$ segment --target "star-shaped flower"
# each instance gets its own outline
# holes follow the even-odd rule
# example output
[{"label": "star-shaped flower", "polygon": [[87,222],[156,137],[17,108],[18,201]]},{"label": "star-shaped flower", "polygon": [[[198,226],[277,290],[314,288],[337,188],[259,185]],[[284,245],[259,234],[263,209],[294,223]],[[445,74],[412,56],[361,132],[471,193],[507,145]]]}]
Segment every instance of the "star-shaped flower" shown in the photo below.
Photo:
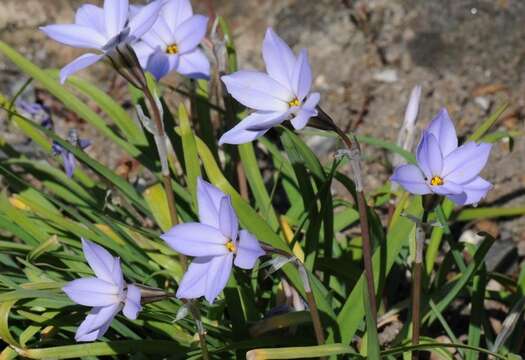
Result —
[{"label": "star-shaped flower", "polygon": [[210,64],[206,56],[199,46],[206,33],[208,18],[201,15],[193,15],[193,11],[189,0],[168,0],[164,5],[157,20],[152,28],[142,36],[142,40],[133,46],[143,68],[151,72],[158,80],[173,71],[192,78],[209,78],[210,70]]},{"label": "star-shaped flower", "polygon": [[407,191],[414,194],[428,194],[433,193],[447,197],[460,206],[477,203],[485,196],[492,186],[489,182],[478,175],[484,167],[490,154],[492,144],[469,142],[459,147],[455,129],[446,109],[442,109],[424,132],[416,152],[417,165],[409,164],[400,166],[395,169],[391,180],[399,184]]},{"label": "star-shaped flower", "polygon": [[231,273],[233,264],[242,269],[252,269],[259,257],[265,254],[255,237],[245,230],[240,231],[237,216],[232,206],[230,196],[226,195],[213,185],[199,178],[197,188],[198,205],[200,222],[178,224],[160,237],[173,249],[185,255],[195,257],[184,276],[180,284],[176,295],[180,298],[189,299],[197,298],[204,296],[208,302],[212,303],[226,285]]},{"label": "star-shaped flower", "polygon": [[310,118],[317,115],[316,107],[320,99],[320,93],[310,93],[312,82],[312,73],[306,49],[302,49],[296,58],[289,46],[269,27],[263,43],[262,55],[266,66],[267,73],[243,70],[221,77],[229,93],[239,102],[255,111],[222,136],[218,143],[239,144],[250,142],[266,133],[269,129],[291,118],[291,123],[295,129],[301,129],[306,126]]},{"label": "star-shaped flower", "polygon": [[58,24],[41,27],[42,31],[51,38],[65,45],[77,48],[86,48],[97,50],[97,53],[88,53],[79,57],[63,68],[60,73],[60,80],[63,84],[67,78],[74,73],[99,61],[119,44],[125,42],[130,44],[136,41],[153,26],[164,1],[156,0],[145,6],[135,15],[130,18],[130,9],[128,0],[105,0],[103,8],[90,4],[85,4],[77,10],[74,24]]},{"label": "star-shaped flower", "polygon": [[122,310],[124,315],[131,320],[135,320],[141,308],[141,296],[140,289],[134,285],[125,283],[123,276],[119,258],[114,257],[102,247],[87,240],[82,239],[83,252],[88,263],[96,276],[77,279],[70,282],[62,288],[70,299],[78,304],[93,307],[77,330],[75,340],[80,342],[100,339],[108,329],[114,317]]}]

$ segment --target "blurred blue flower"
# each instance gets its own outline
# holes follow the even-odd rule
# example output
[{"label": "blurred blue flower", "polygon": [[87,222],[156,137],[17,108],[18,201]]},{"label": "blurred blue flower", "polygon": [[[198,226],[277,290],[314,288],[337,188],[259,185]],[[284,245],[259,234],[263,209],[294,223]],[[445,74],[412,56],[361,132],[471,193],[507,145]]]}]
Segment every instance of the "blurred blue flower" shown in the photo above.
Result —
[{"label": "blurred blue flower", "polygon": [[302,49],[296,58],[289,46],[269,27],[263,43],[262,55],[266,66],[267,73],[243,70],[221,77],[229,93],[239,102],[255,111],[226,133],[220,138],[219,143],[238,144],[250,142],[266,133],[270,128],[277,125],[290,118],[294,129],[303,129],[307,124],[309,119],[317,115],[316,107],[320,99],[320,93],[310,93],[312,82],[312,73],[308,58],[306,49]]},{"label": "blurred blue flower", "polygon": [[238,219],[232,206],[230,197],[211,184],[199,178],[197,188],[198,205],[200,222],[179,224],[175,226],[160,237],[171,247],[182,254],[195,257],[181,281],[176,295],[178,298],[189,299],[197,298],[204,296],[208,302],[212,303],[225,286],[230,276],[233,264],[242,269],[252,269],[259,257],[265,254],[255,237],[245,230],[239,231]]},{"label": "blurred blue flower", "polygon": [[[52,151],[54,156],[61,155],[62,157],[65,171],[68,177],[72,177],[76,166],[76,159],[73,153],[64,148],[58,143],[54,141],[52,145]],[[91,145],[91,141],[87,139],[79,139],[75,129],[70,129],[68,136],[68,140],[69,142],[83,150]]]},{"label": "blurred blue flower", "polygon": [[424,132],[416,153],[417,165],[412,164],[402,165],[395,169],[391,180],[399,184],[408,192],[421,195],[433,193],[447,197],[459,205],[477,204],[486,194],[492,186],[489,182],[480,177],[479,174],[484,167],[490,154],[492,144],[470,142],[458,147],[458,140],[454,126],[446,109],[442,109]]},{"label": "blurred blue flower", "polygon": [[142,307],[140,303],[141,299],[140,289],[134,285],[125,283],[120,263],[120,258],[114,257],[102,247],[82,238],[82,245],[85,258],[96,276],[77,279],[70,282],[62,288],[70,299],[78,304],[93,307],[77,330],[75,337],[76,341],[93,341],[101,338],[107,330],[116,314],[122,310],[124,315],[131,320],[135,320]]},{"label": "blurred blue flower", "polygon": [[97,50],[97,53],[89,53],[82,55],[60,70],[60,80],[63,84],[67,78],[74,73],[97,62],[110,52],[120,43],[132,43],[136,41],[153,26],[158,16],[163,0],[156,0],[145,6],[133,16],[130,16],[130,9],[128,0],[105,0],[103,8],[90,4],[83,5],[77,10],[74,24],[58,24],[41,27],[42,31],[51,38],[63,44],[77,48],[86,48]]},{"label": "blurred blue flower", "polygon": [[53,130],[53,123],[50,109],[46,106],[40,103],[34,102],[29,102],[21,100],[17,102],[18,107],[20,108],[26,117],[30,118],[38,122],[40,125],[49,130]]},{"label": "blurred blue flower", "polygon": [[206,33],[208,18],[201,15],[193,15],[193,11],[189,0],[167,0],[164,5],[157,20],[152,28],[142,36],[141,41],[133,46],[142,67],[153,74],[157,80],[174,71],[191,78],[209,78],[210,72],[210,62],[199,46]]}]

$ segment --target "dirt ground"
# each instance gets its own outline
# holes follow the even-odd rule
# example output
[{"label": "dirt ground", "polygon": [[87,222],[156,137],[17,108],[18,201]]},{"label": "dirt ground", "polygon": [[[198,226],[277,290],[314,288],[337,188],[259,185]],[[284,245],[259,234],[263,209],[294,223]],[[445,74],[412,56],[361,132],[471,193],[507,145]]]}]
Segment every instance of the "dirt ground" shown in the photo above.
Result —
[{"label": "dirt ground", "polygon": [[[260,49],[266,27],[271,26],[295,49],[308,48],[315,76],[314,87],[322,93],[321,106],[344,127],[360,133],[395,141],[402,119],[410,88],[421,83],[423,91],[418,127],[423,129],[440,107],[447,107],[456,123],[460,136],[466,136],[489,114],[505,101],[510,101],[509,109],[498,125],[499,130],[523,132],[525,111],[525,25],[525,2],[521,0],[449,0],[431,1],[409,0],[371,0],[367,1],[339,0],[193,0],[196,11],[210,14],[211,7],[216,14],[225,16],[231,23],[240,58],[240,66],[247,68],[262,68]],[[0,4],[0,39],[10,44],[41,66],[61,67],[80,52],[59,45],[45,38],[37,29],[42,24],[70,22],[81,0],[3,0]],[[525,206],[525,142],[518,136],[510,153],[508,141],[495,146],[488,166],[483,175],[495,185],[483,205]],[[516,242],[520,255],[525,253],[525,218],[483,223],[474,226],[497,232],[503,243]],[[380,185],[390,175],[383,152],[365,146],[367,187],[372,188]],[[106,157],[108,153],[119,154],[116,148],[98,137],[93,130],[59,114],[57,122],[59,130],[77,125],[83,133],[101,144],[89,150],[93,156]],[[0,93],[13,94],[26,80],[12,64],[0,59]],[[97,65],[81,75],[96,80],[110,91],[115,87],[103,65]],[[0,114],[0,130],[7,140],[22,146],[25,142],[6,121],[4,114]],[[320,155],[328,155],[334,149],[314,139],[310,142]]]}]

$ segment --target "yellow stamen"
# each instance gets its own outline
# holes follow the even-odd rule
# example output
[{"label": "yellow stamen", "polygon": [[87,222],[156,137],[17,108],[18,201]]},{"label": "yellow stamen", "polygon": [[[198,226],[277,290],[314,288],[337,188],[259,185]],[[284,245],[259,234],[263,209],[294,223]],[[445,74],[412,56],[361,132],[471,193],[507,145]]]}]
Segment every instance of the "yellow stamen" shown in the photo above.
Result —
[{"label": "yellow stamen", "polygon": [[430,182],[431,185],[434,186],[439,186],[443,185],[444,181],[442,177],[438,176],[433,176]]},{"label": "yellow stamen", "polygon": [[231,252],[235,252],[236,250],[235,243],[234,245],[233,241],[230,241],[225,244],[225,245],[228,251]]},{"label": "yellow stamen", "polygon": [[178,48],[177,44],[172,44],[167,46],[166,51],[167,54],[171,54],[172,55],[177,53],[178,52]]},{"label": "yellow stamen", "polygon": [[288,102],[289,107],[295,107],[300,106],[300,101],[296,98],[294,98],[294,99]]}]

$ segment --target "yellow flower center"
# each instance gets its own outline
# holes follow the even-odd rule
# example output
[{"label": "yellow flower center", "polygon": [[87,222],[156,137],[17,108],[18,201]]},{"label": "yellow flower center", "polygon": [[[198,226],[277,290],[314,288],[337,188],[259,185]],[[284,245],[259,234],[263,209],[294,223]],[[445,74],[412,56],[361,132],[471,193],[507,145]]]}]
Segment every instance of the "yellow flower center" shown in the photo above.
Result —
[{"label": "yellow flower center", "polygon": [[236,250],[235,243],[234,245],[233,241],[230,241],[225,244],[225,245],[228,251],[231,252],[235,252]]},{"label": "yellow flower center", "polygon": [[167,54],[171,54],[172,55],[177,53],[178,52],[178,48],[177,44],[171,44],[167,46],[166,51]]},{"label": "yellow flower center", "polygon": [[434,186],[439,186],[443,185],[444,181],[442,177],[438,176],[433,176],[430,182],[431,185]]},{"label": "yellow flower center", "polygon": [[300,101],[296,98],[294,98],[294,99],[288,102],[289,107],[295,107],[300,106]]}]

